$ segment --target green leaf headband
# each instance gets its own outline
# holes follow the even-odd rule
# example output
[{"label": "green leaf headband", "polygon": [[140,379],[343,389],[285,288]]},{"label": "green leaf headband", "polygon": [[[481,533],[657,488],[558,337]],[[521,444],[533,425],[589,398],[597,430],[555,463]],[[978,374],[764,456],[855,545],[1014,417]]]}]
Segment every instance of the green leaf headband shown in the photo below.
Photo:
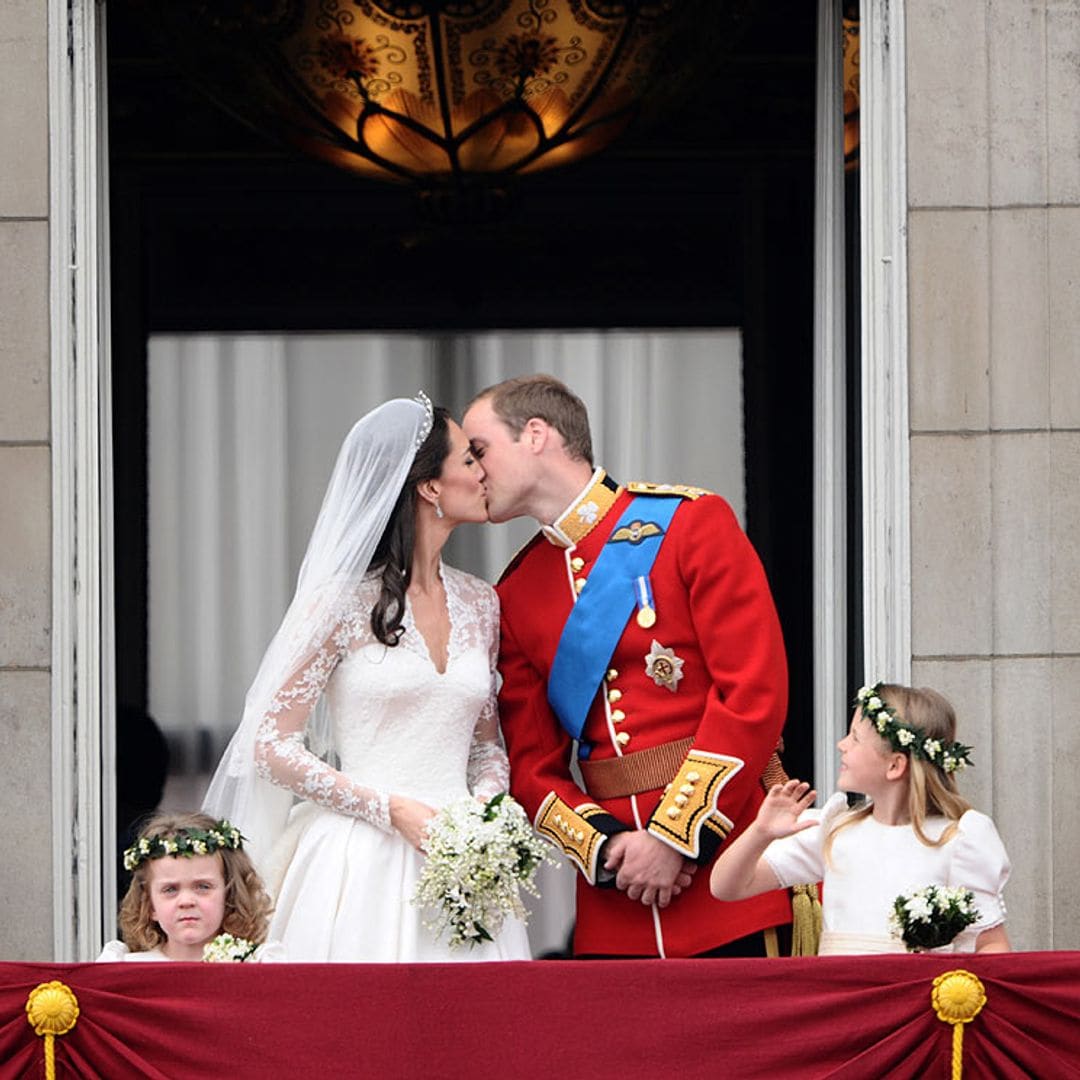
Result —
[{"label": "green leaf headband", "polygon": [[169,856],[180,856],[191,857],[211,854],[219,850],[241,850],[243,838],[239,830],[223,818],[209,829],[185,828],[164,836],[144,836],[124,851],[124,866],[127,871],[132,871],[143,862]]},{"label": "green leaf headband", "polygon": [[928,737],[918,728],[903,721],[894,709],[884,704],[880,694],[882,683],[861,687],[856,696],[856,701],[865,719],[872,724],[880,735],[885,738],[896,751],[910,754],[930,762],[950,774],[971,764],[969,756],[972,748],[958,742],[947,743]]}]

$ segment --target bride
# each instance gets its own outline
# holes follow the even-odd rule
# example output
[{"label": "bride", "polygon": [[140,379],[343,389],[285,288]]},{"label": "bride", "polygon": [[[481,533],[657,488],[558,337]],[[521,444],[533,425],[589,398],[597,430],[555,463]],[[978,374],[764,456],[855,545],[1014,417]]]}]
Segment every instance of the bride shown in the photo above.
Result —
[{"label": "bride", "polygon": [[422,961],[526,959],[529,953],[523,925],[509,918],[494,941],[452,952],[424,926],[425,913],[410,902],[423,861],[424,830],[437,808],[469,793],[483,800],[508,788],[508,763],[500,741],[495,700],[498,612],[494,590],[478,579],[441,563],[440,551],[457,523],[487,521],[482,470],[459,426],[424,396],[387,402],[358,421],[344,442],[302,565],[295,596],[249,690],[241,722],[209,787],[203,809],[240,827],[277,905],[269,931],[293,961]]}]

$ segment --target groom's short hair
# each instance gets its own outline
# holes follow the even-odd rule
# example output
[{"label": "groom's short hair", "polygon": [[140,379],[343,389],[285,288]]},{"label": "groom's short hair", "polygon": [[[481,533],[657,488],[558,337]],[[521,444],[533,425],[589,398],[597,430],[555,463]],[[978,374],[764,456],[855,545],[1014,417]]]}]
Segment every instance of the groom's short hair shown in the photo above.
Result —
[{"label": "groom's short hair", "polygon": [[474,400],[490,399],[494,413],[512,430],[515,440],[519,438],[527,422],[534,417],[542,419],[562,435],[568,455],[573,459],[593,464],[593,453],[587,409],[581,399],[559,380],[547,374],[533,374],[510,379],[489,387],[479,393]]}]

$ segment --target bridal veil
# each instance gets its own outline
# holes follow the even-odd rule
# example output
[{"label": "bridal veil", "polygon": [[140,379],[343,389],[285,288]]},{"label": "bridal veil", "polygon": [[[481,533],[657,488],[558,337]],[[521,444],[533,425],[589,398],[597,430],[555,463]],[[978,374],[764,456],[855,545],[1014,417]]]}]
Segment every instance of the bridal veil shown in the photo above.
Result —
[{"label": "bridal veil", "polygon": [[[284,828],[294,795],[256,775],[255,739],[277,692],[302,671],[313,655],[331,639],[368,567],[405,482],[416,452],[431,430],[433,411],[425,394],[415,399],[396,399],[385,403],[361,418],[349,432],[340,451],[299,572],[295,594],[247,693],[242,718],[210,783],[202,809],[239,827],[257,864],[264,861]],[[309,749],[321,756],[332,750],[325,709],[320,702],[309,722],[306,734]]]}]

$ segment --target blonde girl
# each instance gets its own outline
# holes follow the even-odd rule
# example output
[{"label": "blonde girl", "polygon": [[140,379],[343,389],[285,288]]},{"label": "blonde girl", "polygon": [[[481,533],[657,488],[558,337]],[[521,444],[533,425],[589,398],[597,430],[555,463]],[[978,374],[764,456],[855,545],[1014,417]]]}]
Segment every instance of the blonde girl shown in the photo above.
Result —
[{"label": "blonde girl", "polygon": [[[841,759],[836,792],[820,810],[810,809],[817,795],[808,784],[794,779],[771,788],[754,822],[724,851],[711,872],[710,885],[716,899],[735,900],[780,886],[823,881],[821,954],[903,952],[906,946],[893,931],[889,920],[897,898],[930,886],[970,890],[974,896],[975,920],[944,949],[957,952],[1009,951],[1002,891],[1009,875],[1009,859],[991,818],[971,808],[957,790],[955,772],[969,764],[970,748],[956,741],[956,717],[951,705],[938,691],[880,683],[860,689],[848,734],[838,743]],[[866,797],[849,810],[849,793],[858,793]]]},{"label": "blonde girl", "polygon": [[204,813],[186,814],[158,814],[150,819],[124,857],[125,866],[134,876],[121,905],[119,919],[123,941],[108,942],[98,960],[239,960],[272,961],[285,959],[280,944],[265,941],[272,904],[245,850],[240,832],[227,821],[218,821]]}]

